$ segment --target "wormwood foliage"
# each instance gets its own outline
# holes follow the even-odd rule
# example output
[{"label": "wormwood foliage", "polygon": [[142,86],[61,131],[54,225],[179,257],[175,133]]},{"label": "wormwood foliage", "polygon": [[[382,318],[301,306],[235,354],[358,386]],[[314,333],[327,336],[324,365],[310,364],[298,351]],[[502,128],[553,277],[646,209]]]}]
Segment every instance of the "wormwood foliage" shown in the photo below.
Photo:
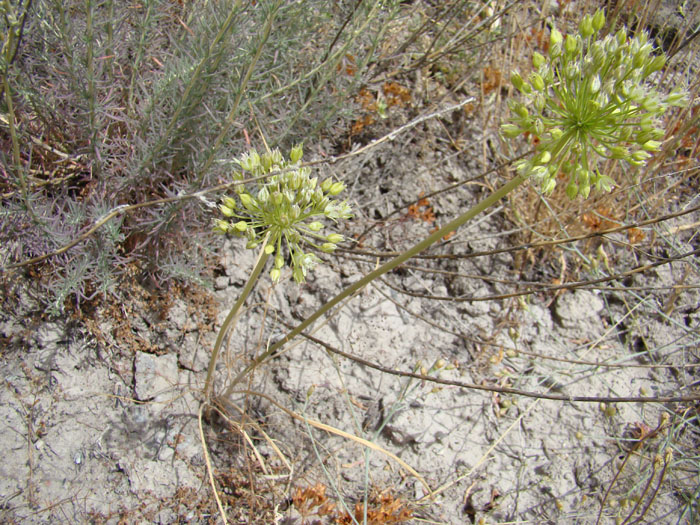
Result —
[{"label": "wormwood foliage", "polygon": [[276,282],[280,279],[282,269],[285,264],[283,245],[287,248],[294,279],[299,283],[304,282],[308,270],[312,269],[320,259],[313,253],[305,251],[306,245],[329,254],[344,237],[337,233],[321,233],[325,226],[318,219],[326,218],[334,220],[351,218],[351,210],[347,202],[333,199],[345,189],[345,185],[329,178],[318,184],[318,177],[310,178],[310,168],[299,166],[303,153],[302,146],[298,145],[291,150],[289,160],[285,161],[279,150],[267,152],[260,156],[254,149],[236,161],[243,170],[233,173],[233,180],[243,181],[245,172],[254,177],[263,177],[254,189],[248,189],[244,184],[236,185],[236,197],[225,196],[219,210],[227,219],[215,219],[214,228],[217,233],[231,233],[248,238],[247,248],[256,248],[269,235],[265,249],[266,254],[276,254],[273,268],[270,273],[272,280]]},{"label": "wormwood foliage", "polygon": [[663,96],[644,82],[650,75],[663,67],[666,59],[663,54],[654,55],[652,46],[645,33],[629,38],[624,28],[601,39],[595,39],[605,23],[604,11],[600,10],[593,16],[587,15],[580,21],[578,34],[564,36],[556,29],[552,29],[548,57],[535,53],[532,61],[535,69],[525,81],[517,71],[512,74],[511,83],[523,94],[527,102],[509,101],[513,116],[511,122],[502,126],[502,134],[511,139],[527,132],[540,139],[534,156],[517,164],[518,171],[536,180],[547,194],[555,188],[557,175],[562,171],[568,178],[566,193],[572,199],[578,195],[587,198],[593,185],[598,190],[610,191],[614,180],[598,171],[601,159],[612,159],[624,161],[633,166],[643,165],[653,151],[659,150],[664,132],[659,126],[658,119],[669,106],[685,104],[685,95],[679,90]]}]

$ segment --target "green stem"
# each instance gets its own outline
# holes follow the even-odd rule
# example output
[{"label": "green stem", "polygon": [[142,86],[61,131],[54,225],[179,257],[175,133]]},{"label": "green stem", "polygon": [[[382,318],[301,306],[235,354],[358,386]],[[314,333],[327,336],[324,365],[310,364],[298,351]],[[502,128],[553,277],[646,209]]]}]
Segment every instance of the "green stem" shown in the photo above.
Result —
[{"label": "green stem", "polygon": [[235,324],[240,315],[240,311],[248,296],[252,290],[262,271],[269,256],[265,251],[268,239],[267,236],[261,247],[255,266],[246,283],[238,299],[230,311],[223,324],[218,334],[209,364],[203,392],[206,399],[209,399],[213,384],[213,377],[217,360],[226,335],[230,327]]},{"label": "green stem", "polygon": [[387,262],[361,279],[349,286],[306,319],[287,335],[271,346],[236,376],[226,391],[225,397],[229,396],[237,384],[254,369],[288,342],[298,335],[314,322],[344,300],[359,291],[372,281],[394,269],[416,255],[422,252],[451,232],[456,230],[464,224],[495,204],[509,193],[521,185],[528,177],[519,174],[488,197],[471,208],[466,212],[446,225],[436,231],[413,247]]}]

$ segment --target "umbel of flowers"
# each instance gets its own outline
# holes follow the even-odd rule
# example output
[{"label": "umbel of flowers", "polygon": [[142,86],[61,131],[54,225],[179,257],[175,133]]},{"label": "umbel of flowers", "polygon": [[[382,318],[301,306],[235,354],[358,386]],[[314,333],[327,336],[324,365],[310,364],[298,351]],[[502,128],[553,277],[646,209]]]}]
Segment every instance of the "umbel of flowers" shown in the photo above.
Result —
[{"label": "umbel of flowers", "polygon": [[254,149],[237,160],[241,170],[234,173],[233,179],[242,181],[246,173],[249,178],[262,177],[253,190],[242,184],[237,185],[235,197],[225,196],[219,207],[226,219],[215,219],[214,230],[220,233],[230,233],[248,238],[247,248],[255,248],[268,238],[264,250],[267,255],[274,254],[274,266],[270,273],[272,280],[276,282],[280,279],[282,267],[289,261],[294,279],[299,283],[304,282],[307,273],[320,259],[313,253],[304,250],[310,248],[329,253],[335,250],[337,244],[343,241],[343,236],[337,233],[324,233],[325,225],[319,220],[325,218],[333,220],[351,218],[351,210],[347,202],[334,199],[346,188],[342,182],[335,182],[329,178],[319,184],[317,177],[311,178],[309,167],[301,167],[300,162],[303,154],[302,145],[297,145],[291,151],[287,162],[278,150],[269,151],[260,156]]},{"label": "umbel of flowers", "polygon": [[553,191],[558,173],[564,173],[568,179],[566,193],[572,199],[579,195],[586,199],[592,186],[609,192],[614,182],[598,170],[601,159],[617,159],[639,167],[660,147],[664,132],[658,125],[658,118],[669,106],[685,104],[685,95],[678,90],[664,97],[645,83],[645,79],[665,65],[665,55],[656,53],[645,33],[629,38],[625,29],[601,39],[596,39],[605,22],[604,12],[599,10],[593,16],[587,15],[580,21],[578,34],[564,37],[556,28],[551,31],[548,58],[536,52],[532,59],[534,70],[525,81],[516,71],[511,76],[512,85],[524,95],[526,102],[508,101],[512,113],[511,122],[502,126],[502,133],[510,139],[526,132],[540,139],[534,156],[515,165],[519,172],[536,180],[546,193]]}]

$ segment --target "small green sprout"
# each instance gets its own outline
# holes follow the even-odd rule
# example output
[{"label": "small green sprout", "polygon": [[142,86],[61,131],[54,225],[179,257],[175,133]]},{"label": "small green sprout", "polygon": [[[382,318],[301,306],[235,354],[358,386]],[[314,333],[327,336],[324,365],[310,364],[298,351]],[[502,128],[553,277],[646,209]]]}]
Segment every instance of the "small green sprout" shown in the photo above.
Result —
[{"label": "small green sprout", "polygon": [[566,193],[572,199],[579,195],[586,199],[593,185],[597,190],[609,191],[615,182],[609,177],[599,172],[600,159],[622,160],[633,166],[641,166],[651,157],[651,153],[660,149],[664,133],[657,120],[669,106],[685,105],[685,94],[677,90],[664,97],[644,82],[650,75],[663,67],[666,59],[663,54],[654,55],[654,49],[644,33],[629,39],[625,29],[601,39],[595,39],[605,22],[604,11],[598,10],[593,16],[587,15],[580,21],[578,34],[564,36],[555,28],[551,30],[548,58],[536,52],[531,60],[535,69],[525,81],[517,71],[511,77],[512,84],[526,98],[526,103],[508,101],[512,113],[511,122],[501,127],[502,134],[509,139],[528,133],[541,139],[533,156],[516,164],[518,172],[538,182],[546,194],[556,187],[556,176],[562,171],[568,178]]},{"label": "small green sprout", "polygon": [[244,180],[244,171],[253,177],[269,176],[260,180],[254,190],[250,190],[243,184],[236,186],[236,198],[228,196],[223,198],[219,208],[226,219],[214,219],[214,230],[219,233],[230,233],[248,238],[247,248],[256,248],[269,235],[265,249],[267,255],[276,254],[270,276],[276,283],[280,278],[282,269],[286,261],[283,251],[283,242],[287,249],[294,279],[300,283],[304,282],[307,274],[320,260],[316,255],[305,251],[306,246],[330,254],[344,238],[338,233],[321,233],[325,226],[318,220],[324,217],[334,221],[351,218],[351,210],[347,202],[334,200],[345,188],[345,184],[328,179],[320,183],[310,176],[310,168],[299,166],[303,153],[302,145],[298,145],[291,149],[288,162],[277,149],[260,155],[253,149],[236,161],[243,171],[234,172],[234,180]]}]

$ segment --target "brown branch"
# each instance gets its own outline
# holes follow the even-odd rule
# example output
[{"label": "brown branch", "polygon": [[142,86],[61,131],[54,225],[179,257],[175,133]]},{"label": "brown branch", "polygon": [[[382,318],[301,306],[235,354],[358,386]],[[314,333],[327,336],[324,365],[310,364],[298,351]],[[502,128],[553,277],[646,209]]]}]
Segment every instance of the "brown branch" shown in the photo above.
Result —
[{"label": "brown branch", "polygon": [[[402,377],[408,377],[424,381],[467,389],[501,393],[533,398],[560,401],[594,403],[631,403],[635,402],[644,403],[684,403],[700,401],[700,394],[685,396],[632,397],[579,396],[532,392],[513,388],[482,385],[438,378],[420,374],[392,369],[375,363],[338,349],[313,336],[303,333],[299,334],[330,352],[381,372]],[[280,323],[291,329],[292,325],[280,320]]]}]

